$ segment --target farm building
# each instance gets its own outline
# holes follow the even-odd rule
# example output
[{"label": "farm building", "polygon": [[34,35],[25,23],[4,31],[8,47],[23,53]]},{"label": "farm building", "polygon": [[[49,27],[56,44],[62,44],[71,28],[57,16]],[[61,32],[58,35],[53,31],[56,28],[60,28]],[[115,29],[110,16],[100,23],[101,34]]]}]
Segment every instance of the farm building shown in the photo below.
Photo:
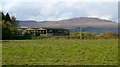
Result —
[{"label": "farm building", "polygon": [[26,35],[39,36],[68,36],[69,34],[69,30],[60,28],[19,28],[18,30],[18,34],[22,35]]}]

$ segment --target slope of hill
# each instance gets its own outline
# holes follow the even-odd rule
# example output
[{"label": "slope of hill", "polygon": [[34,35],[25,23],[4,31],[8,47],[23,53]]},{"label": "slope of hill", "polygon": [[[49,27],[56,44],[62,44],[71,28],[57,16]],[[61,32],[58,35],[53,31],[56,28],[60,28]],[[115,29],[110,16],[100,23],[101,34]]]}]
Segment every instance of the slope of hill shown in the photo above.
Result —
[{"label": "slope of hill", "polygon": [[20,26],[20,27],[24,27],[37,28],[42,27],[46,27],[50,28],[48,27],[53,28],[64,28],[72,30],[79,31],[78,28],[82,26],[83,31],[90,32],[98,33],[105,32],[116,32],[117,34],[118,30],[118,24],[114,22],[107,20],[97,18],[83,17],[78,17],[80,18],[75,18],[62,20],[56,21],[43,21],[39,22],[35,21],[18,21]]}]

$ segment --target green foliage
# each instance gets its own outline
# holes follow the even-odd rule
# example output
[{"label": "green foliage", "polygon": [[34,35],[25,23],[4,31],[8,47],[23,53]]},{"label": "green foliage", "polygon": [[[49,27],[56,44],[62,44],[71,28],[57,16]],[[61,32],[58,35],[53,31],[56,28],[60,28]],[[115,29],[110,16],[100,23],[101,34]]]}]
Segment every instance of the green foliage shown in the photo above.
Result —
[{"label": "green foliage", "polygon": [[110,32],[105,32],[107,33],[103,33],[96,35],[97,40],[98,39],[118,39],[118,34],[117,34]]},{"label": "green foliage", "polygon": [[11,22],[11,19],[9,14],[7,13],[4,19],[2,20],[9,21]]},{"label": "green foliage", "polygon": [[119,35],[115,33],[109,32],[101,33],[97,34],[95,33],[81,32],[71,32],[70,36],[83,39],[118,39],[118,37]]},{"label": "green foliage", "polygon": [[5,16],[3,12],[0,12],[2,20],[5,20]]},{"label": "green foliage", "polygon": [[[7,12],[6,17],[3,13],[2,11],[2,22],[1,20],[2,28],[2,37],[3,41],[5,39],[13,39],[14,37],[14,33],[15,29],[13,25],[10,17],[8,13]],[[14,21],[15,21],[15,20],[14,19]]]},{"label": "green foliage", "polygon": [[[120,38],[120,35],[113,33],[108,33],[110,32],[97,34],[96,33],[92,33],[82,32],[83,33],[79,32],[73,32],[75,33],[71,33],[73,34],[69,36],[31,36],[33,37],[28,39],[118,39],[118,35]],[[27,39],[27,38],[26,37],[26,39]]]},{"label": "green foliage", "polygon": [[18,23],[16,21],[16,17],[14,16],[11,17],[11,22],[14,28],[17,29],[18,25]]},{"label": "green foliage", "polygon": [[9,21],[5,22],[7,21],[3,21],[2,24],[2,38],[5,39],[11,39],[12,38],[14,34],[13,35],[14,29]]}]

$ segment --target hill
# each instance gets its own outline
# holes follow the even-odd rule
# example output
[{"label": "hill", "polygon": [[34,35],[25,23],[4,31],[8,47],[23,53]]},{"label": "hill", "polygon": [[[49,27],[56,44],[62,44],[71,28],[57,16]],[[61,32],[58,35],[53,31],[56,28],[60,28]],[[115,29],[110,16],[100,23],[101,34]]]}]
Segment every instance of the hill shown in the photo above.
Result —
[{"label": "hill", "polygon": [[94,33],[109,32],[113,32],[117,33],[118,31],[118,23],[117,23],[107,20],[97,18],[85,17],[79,17],[77,18],[67,19],[56,21],[42,21],[36,22],[38,21],[20,21],[18,20],[20,27],[24,27],[37,28],[41,27],[56,28],[63,28],[72,30],[77,31],[79,31],[79,27],[80,29],[82,25],[83,32],[84,31],[93,33],[94,31]]}]

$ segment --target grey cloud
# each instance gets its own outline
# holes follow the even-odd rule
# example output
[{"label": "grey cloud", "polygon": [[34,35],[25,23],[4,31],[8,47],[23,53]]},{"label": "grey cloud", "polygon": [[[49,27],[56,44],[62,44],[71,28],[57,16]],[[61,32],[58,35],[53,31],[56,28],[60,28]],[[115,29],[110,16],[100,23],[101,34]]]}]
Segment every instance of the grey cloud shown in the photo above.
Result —
[{"label": "grey cloud", "polygon": [[[101,16],[99,17],[104,16],[109,16],[110,14],[111,18],[108,20],[116,21],[118,13],[117,12],[117,3],[115,2],[116,3],[112,2],[105,2],[101,3],[93,2],[85,3],[87,2],[72,2],[74,3],[70,2],[71,3],[67,2],[54,2],[56,3],[52,2],[54,3],[50,2],[22,2],[18,3],[11,7],[8,12],[11,14],[16,14],[18,20],[19,19],[24,20],[28,19],[32,19],[33,18],[35,20],[42,21],[40,20],[54,19],[52,20],[63,19],[67,17],[70,18],[85,16],[94,15],[98,15],[98,17]],[[6,7],[4,3],[4,7],[8,8],[7,7],[7,5]],[[3,9],[4,12],[7,12],[5,11],[7,10]]]}]

